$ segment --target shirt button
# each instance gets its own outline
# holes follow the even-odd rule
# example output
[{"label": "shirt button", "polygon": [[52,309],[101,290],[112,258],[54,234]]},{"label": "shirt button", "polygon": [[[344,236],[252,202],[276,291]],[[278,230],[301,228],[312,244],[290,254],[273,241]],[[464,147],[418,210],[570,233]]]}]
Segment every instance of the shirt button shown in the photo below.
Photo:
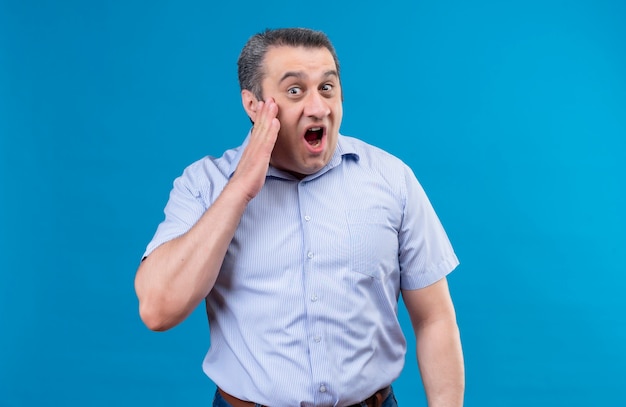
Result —
[{"label": "shirt button", "polygon": [[311,300],[312,302],[316,302],[318,299],[317,294],[316,296],[315,294],[311,296]]},{"label": "shirt button", "polygon": [[310,259],[312,259],[314,256],[312,252],[308,252],[307,257]]},{"label": "shirt button", "polygon": [[321,337],[320,336],[316,336],[315,338],[314,336],[314,340],[317,344],[318,343],[321,341]]},{"label": "shirt button", "polygon": [[321,385],[319,389],[320,392],[324,393],[328,390],[327,389],[325,385]]},{"label": "shirt button", "polygon": [[312,218],[308,215],[307,215],[303,218],[307,221],[310,221],[311,219]]}]

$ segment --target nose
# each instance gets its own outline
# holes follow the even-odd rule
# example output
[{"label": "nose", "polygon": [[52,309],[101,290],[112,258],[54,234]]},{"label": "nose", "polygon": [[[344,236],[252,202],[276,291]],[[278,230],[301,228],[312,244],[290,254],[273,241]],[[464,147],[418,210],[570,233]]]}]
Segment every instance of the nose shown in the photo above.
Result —
[{"label": "nose", "polygon": [[322,95],[317,92],[312,92],[306,97],[304,111],[305,116],[313,118],[318,119],[324,118],[330,114],[330,108],[326,100]]}]

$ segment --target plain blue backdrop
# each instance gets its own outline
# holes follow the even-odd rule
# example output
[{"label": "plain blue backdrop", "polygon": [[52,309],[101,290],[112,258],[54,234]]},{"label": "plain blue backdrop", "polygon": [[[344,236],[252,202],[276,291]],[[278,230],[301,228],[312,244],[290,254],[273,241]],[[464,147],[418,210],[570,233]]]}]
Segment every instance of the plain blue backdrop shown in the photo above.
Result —
[{"label": "plain blue backdrop", "polygon": [[[133,277],[144,249],[160,221],[173,179],[191,162],[239,144],[250,125],[241,107],[236,74],[236,57],[249,36],[268,27],[305,26],[326,31],[335,44],[342,64],[345,99],[342,131],[393,152],[411,166],[426,189],[457,251],[462,264],[450,277],[466,358],[466,406],[626,406],[626,315],[624,254],[626,246],[626,3],[622,1],[386,1],[336,2],[238,1],[36,1],[0,0],[0,406],[209,406],[215,386],[201,372],[201,362],[210,340],[202,306],[183,324],[163,334],[148,331],[138,317]],[[410,345],[406,368],[394,386],[402,407],[425,406],[406,312],[400,312]]]}]

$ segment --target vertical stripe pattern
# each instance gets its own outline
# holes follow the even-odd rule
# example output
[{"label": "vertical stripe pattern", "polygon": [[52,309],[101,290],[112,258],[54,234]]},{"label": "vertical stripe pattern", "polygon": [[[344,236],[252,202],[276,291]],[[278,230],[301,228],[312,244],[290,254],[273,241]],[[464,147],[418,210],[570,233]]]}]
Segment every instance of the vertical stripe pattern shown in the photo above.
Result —
[{"label": "vertical stripe pattern", "polygon": [[[400,289],[418,289],[439,280],[455,268],[458,262],[447,237],[426,195],[410,169],[398,159],[379,149],[353,138],[340,136],[335,154],[326,167],[301,181],[270,166],[263,190],[248,205],[228,251],[215,286],[206,300],[212,342],[203,363],[203,370],[219,387],[240,398],[275,407],[348,405],[357,402],[374,390],[388,385],[398,377],[403,367],[406,344],[397,316],[397,305]],[[146,250],[146,256],[159,245],[186,232],[215,200],[237,166],[243,147],[228,151],[220,158],[207,157],[189,166],[175,182],[165,212],[165,218]]]}]

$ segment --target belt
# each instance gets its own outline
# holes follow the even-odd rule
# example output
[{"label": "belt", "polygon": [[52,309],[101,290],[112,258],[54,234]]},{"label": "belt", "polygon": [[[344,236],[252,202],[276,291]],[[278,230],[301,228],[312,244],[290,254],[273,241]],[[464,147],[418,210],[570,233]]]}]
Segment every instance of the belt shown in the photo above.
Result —
[{"label": "belt", "polygon": [[[388,386],[378,391],[366,399],[359,403],[347,407],[360,407],[364,405],[368,407],[380,407],[384,401],[389,395],[391,392],[391,386]],[[242,400],[235,397],[218,388],[219,392],[226,402],[230,404],[233,407],[254,407],[257,403]],[[266,405],[261,407],[267,407]]]}]

